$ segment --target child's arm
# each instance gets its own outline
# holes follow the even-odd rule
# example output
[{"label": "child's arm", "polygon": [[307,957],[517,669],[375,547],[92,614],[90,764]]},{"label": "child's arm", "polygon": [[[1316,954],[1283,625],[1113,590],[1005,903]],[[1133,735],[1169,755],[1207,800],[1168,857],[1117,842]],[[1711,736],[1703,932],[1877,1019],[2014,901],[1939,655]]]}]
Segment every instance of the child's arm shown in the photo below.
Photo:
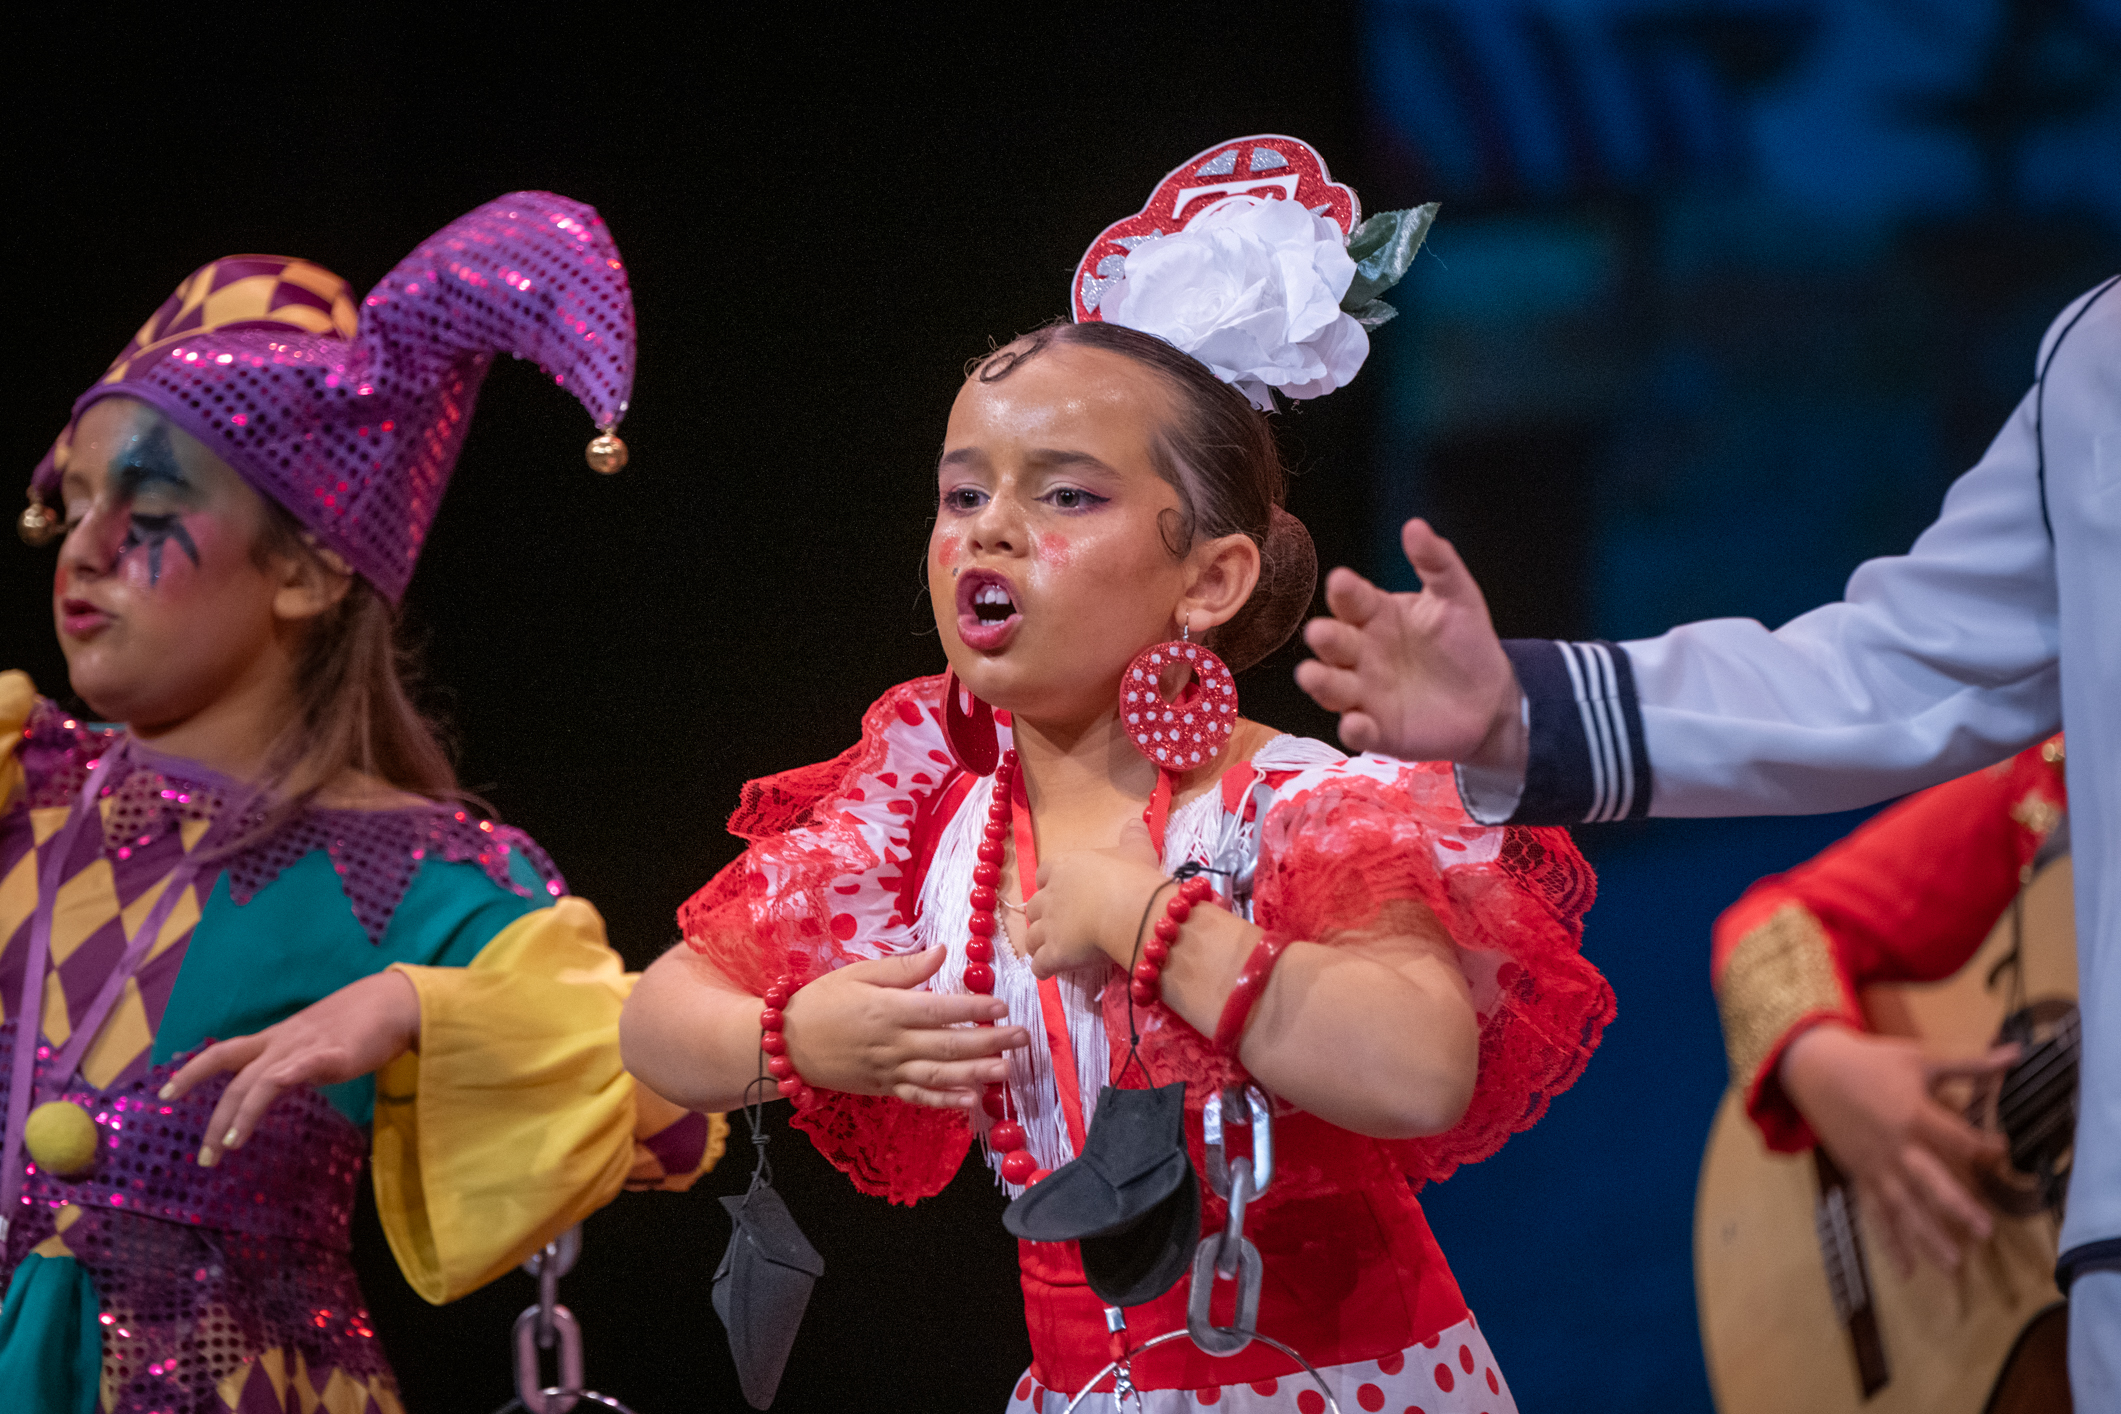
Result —
[{"label": "child's arm", "polygon": [[1794,1152],[1821,1142],[1858,1189],[1900,1268],[1908,1270],[1918,1252],[1951,1271],[1969,1242],[1987,1238],[1991,1225],[1973,1175],[2003,1157],[2001,1139],[1978,1130],[1935,1095],[1940,1080],[1993,1074],[2016,1058],[2008,1047],[1977,1060],[1939,1065],[1913,1040],[1871,1034],[1858,997],[1873,982],[1933,981],[1954,974],[1974,955],[2021,885],[2021,869],[2029,864],[2065,805],[2057,740],[2001,765],[1922,792],[1875,817],[1847,838],[1787,874],[1762,879],[1718,919],[1713,938],[1712,977],[1730,1046],[1733,1078],[1771,1149]]},{"label": "child's arm", "polygon": [[[1291,941],[1282,953],[1240,1036],[1237,1061],[1275,1095],[1344,1129],[1378,1138],[1403,1139],[1441,1133],[1460,1121],[1472,1096],[1478,1065],[1479,1025],[1453,945],[1431,910],[1416,901],[1388,901],[1363,927],[1317,941]],[[1124,968],[1133,963],[1144,904],[1166,881],[1142,824],[1130,822],[1117,849],[1068,853],[1042,865],[1039,886],[1030,903],[1028,940],[1034,968],[1043,977],[1103,956]],[[1215,1035],[1227,998],[1265,930],[1218,907],[1193,908],[1161,972],[1161,1000],[1204,1036]],[[1162,917],[1164,892],[1151,915]]]},{"label": "child's arm", "polygon": [[422,1011],[415,987],[402,974],[386,971],[355,981],[265,1030],[211,1044],[185,1064],[160,1092],[164,1100],[177,1099],[214,1074],[236,1072],[209,1120],[197,1163],[210,1168],[225,1150],[241,1147],[275,1099],[290,1088],[340,1083],[376,1072],[417,1045]]},{"label": "child's arm", "polygon": [[[945,996],[914,990],[940,967],[945,952],[937,949],[840,967],[800,989],[784,1009],[787,1053],[805,1084],[849,1094],[884,1095],[939,1108],[970,1109],[984,1086],[1007,1078],[1003,1052],[1028,1044],[1028,1032],[1013,1026],[971,1027],[965,1023],[1007,1020],[1007,1004],[988,995]],[[692,1110],[738,1110],[760,1074],[761,998],[743,991],[690,946],[672,947],[642,975],[620,1018],[620,1044],[626,1066],[653,1091]]]}]

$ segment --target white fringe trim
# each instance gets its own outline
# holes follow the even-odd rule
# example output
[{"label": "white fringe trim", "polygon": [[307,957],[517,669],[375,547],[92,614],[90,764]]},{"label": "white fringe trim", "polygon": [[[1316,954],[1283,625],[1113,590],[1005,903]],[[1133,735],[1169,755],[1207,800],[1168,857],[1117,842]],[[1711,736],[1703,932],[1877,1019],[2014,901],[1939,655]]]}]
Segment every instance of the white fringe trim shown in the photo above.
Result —
[{"label": "white fringe trim", "polygon": [[[1042,1168],[1054,1169],[1075,1157],[1053,1072],[1053,1060],[1036,978],[1028,964],[1000,933],[996,936],[995,994],[1009,1005],[1009,1021],[1029,1031],[1030,1045],[1010,1055],[1008,1087],[1015,1116],[1026,1132],[1029,1150]],[[991,777],[976,782],[942,834],[922,887],[914,933],[921,949],[944,944],[949,955],[928,987],[937,994],[963,994],[973,872],[994,787]],[[1075,1058],[1086,1127],[1094,1118],[1097,1098],[1110,1079],[1110,1045],[1097,999],[1113,969],[1101,963],[1062,974],[1058,981]],[[1167,824],[1163,862],[1167,873],[1188,860],[1207,860],[1220,836],[1223,814],[1220,791],[1210,790],[1173,812]],[[1252,760],[1261,769],[1283,770],[1329,765],[1347,759],[1325,743],[1283,734],[1264,746]],[[988,1151],[987,1161],[1001,1187],[1013,1195],[1022,1190],[1000,1178],[1000,1155]],[[983,1142],[991,1123],[982,1110],[974,1112],[975,1131]]]}]

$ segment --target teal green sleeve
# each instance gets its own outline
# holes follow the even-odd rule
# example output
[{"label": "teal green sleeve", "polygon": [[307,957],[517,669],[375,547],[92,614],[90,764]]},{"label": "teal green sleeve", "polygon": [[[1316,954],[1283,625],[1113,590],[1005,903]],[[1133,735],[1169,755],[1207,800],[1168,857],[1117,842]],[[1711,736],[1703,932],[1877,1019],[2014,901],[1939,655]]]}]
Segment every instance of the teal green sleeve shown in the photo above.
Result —
[{"label": "teal green sleeve", "polygon": [[[521,851],[511,854],[511,876],[533,892],[527,899],[497,884],[476,863],[424,860],[379,943],[372,943],[359,923],[327,853],[319,849],[299,860],[240,907],[232,901],[226,874],[218,879],[187,945],[186,955],[156,1035],[150,1060],[158,1065],[207,1041],[249,1034],[278,1022],[347,985],[398,963],[456,966],[468,964],[499,931],[551,900]],[[372,1119],[374,1079],[366,1077],[320,1091],[351,1120],[364,1126]]]}]

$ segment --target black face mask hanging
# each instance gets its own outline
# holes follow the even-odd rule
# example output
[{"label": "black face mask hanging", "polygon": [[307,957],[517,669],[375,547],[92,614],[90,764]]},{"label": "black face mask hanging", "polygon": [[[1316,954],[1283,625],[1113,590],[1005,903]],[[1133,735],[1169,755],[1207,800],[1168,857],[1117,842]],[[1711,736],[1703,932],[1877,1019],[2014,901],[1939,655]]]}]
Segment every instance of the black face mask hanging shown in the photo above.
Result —
[{"label": "black face mask hanging", "polygon": [[1005,1209],[1003,1224],[1012,1235],[1031,1241],[1078,1242],[1089,1286],[1108,1306],[1138,1307],[1170,1290],[1185,1273],[1199,1239],[1203,1200],[1185,1147],[1183,1082],[1142,1090],[1102,1088],[1082,1154],[1024,1192]]},{"label": "black face mask hanging", "polygon": [[[724,1325],[744,1398],[755,1409],[764,1410],[772,1404],[815,1282],[823,1274],[823,1259],[805,1238],[771,1183],[762,1103],[755,1109],[747,1104],[744,1114],[757,1152],[757,1163],[749,1189],[740,1197],[720,1198],[734,1225],[730,1241],[712,1279],[712,1304]],[[753,1085],[772,1083],[762,1078]]]}]

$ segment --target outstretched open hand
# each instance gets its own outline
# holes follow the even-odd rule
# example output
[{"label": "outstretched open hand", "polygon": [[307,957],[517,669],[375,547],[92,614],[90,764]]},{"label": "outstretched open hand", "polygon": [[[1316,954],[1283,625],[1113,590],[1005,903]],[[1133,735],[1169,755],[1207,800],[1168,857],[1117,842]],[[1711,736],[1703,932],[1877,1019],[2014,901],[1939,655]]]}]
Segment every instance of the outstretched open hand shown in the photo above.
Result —
[{"label": "outstretched open hand", "polygon": [[339,1083],[375,1072],[417,1044],[420,1024],[419,994],[404,975],[388,970],[350,984],[263,1031],[211,1044],[180,1069],[161,1092],[161,1099],[177,1099],[214,1074],[236,1072],[210,1117],[198,1163],[211,1168],[225,1150],[239,1148],[248,1139],[271,1104],[290,1087]]},{"label": "outstretched open hand", "polygon": [[1911,1274],[1918,1253],[1948,1272],[1956,1269],[1968,1247],[1990,1236],[1991,1214],[1974,1192],[1979,1171],[2002,1161],[2006,1148],[2000,1136],[1979,1130],[1937,1098],[1938,1085],[1950,1079],[1980,1079],[2001,1072],[2018,1058],[2016,1046],[1997,1047],[1984,1057],[1962,1062],[1932,1062],[1912,1040],[1862,1033],[1828,1022],[1805,1031],[1787,1046],[1777,1072],[1786,1092],[1833,1158],[1854,1183],[1860,1203],[1875,1218],[1898,1270]]},{"label": "outstretched open hand", "polygon": [[1327,579],[1327,601],[1334,617],[1315,619],[1306,626],[1305,640],[1317,657],[1296,667],[1297,683],[1322,706],[1341,715],[1340,738],[1352,750],[1384,752],[1404,759],[1460,761],[1495,769],[1522,771],[1527,754],[1519,685],[1493,627],[1481,590],[1450,544],[1418,517],[1403,527],[1402,546],[1425,587],[1414,593],[1388,593],[1347,568],[1336,568]]}]

